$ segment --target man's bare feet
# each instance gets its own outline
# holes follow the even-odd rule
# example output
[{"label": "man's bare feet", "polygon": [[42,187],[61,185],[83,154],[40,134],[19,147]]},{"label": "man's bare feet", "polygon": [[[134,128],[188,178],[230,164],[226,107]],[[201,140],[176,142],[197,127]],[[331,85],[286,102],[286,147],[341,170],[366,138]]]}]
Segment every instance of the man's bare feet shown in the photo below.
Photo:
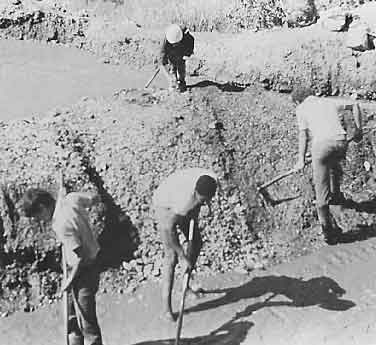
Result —
[{"label": "man's bare feet", "polygon": [[203,296],[204,290],[200,287],[189,287],[187,291],[187,293],[196,299],[202,298]]}]

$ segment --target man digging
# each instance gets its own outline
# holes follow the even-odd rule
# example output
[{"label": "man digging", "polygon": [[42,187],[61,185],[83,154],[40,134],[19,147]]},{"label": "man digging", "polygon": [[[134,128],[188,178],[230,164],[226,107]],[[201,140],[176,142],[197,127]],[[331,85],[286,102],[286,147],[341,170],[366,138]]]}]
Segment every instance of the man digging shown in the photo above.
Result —
[{"label": "man digging", "polygon": [[[199,168],[187,168],[189,169],[179,170],[167,177],[156,190],[153,197],[153,205],[155,210],[155,214],[165,251],[162,294],[164,316],[171,321],[175,321],[175,317],[172,311],[171,298],[176,264],[180,259],[186,272],[190,271],[194,268],[202,246],[202,242],[201,235],[198,228],[198,218],[201,206],[206,202],[210,208],[209,202],[215,195],[218,183],[217,177],[213,171]],[[177,231],[177,225],[188,240],[189,225],[192,218],[194,221],[194,230],[192,243],[186,255],[179,241]]]},{"label": "man digging", "polygon": [[316,196],[316,205],[319,221],[321,225],[325,240],[329,244],[336,244],[342,231],[339,227],[331,223],[331,219],[329,205],[346,205],[346,200],[340,188],[342,173],[340,162],[345,159],[348,143],[346,130],[344,124],[344,110],[352,110],[353,117],[355,124],[355,131],[353,140],[359,142],[362,137],[362,132],[361,113],[359,105],[355,102],[345,102],[339,103],[338,100],[313,96],[309,89],[297,88],[292,92],[292,99],[294,103],[298,105],[296,111],[299,133],[299,150],[295,171],[299,171],[304,168],[308,143],[309,132],[312,138],[312,156],[313,178]]},{"label": "man digging", "polygon": [[36,188],[27,189],[23,197],[22,206],[26,216],[45,221],[52,221],[52,227],[63,247],[64,252],[68,269],[68,276],[62,285],[62,292],[68,291],[70,296],[67,314],[68,318],[68,333],[69,345],[93,345],[102,345],[102,337],[96,314],[96,303],[95,299],[99,283],[99,270],[96,263],[96,258],[99,251],[99,245],[91,229],[86,209],[99,199],[98,196],[87,193],[72,192],[66,195],[62,176],[60,176],[60,188],[57,201],[46,191]]},{"label": "man digging", "polygon": [[186,89],[186,84],[185,80],[186,70],[185,57],[188,57],[192,55],[194,50],[194,39],[187,29],[176,24],[172,24],[165,30],[165,37],[161,49],[161,69],[169,83],[169,90],[176,89],[183,93]]}]

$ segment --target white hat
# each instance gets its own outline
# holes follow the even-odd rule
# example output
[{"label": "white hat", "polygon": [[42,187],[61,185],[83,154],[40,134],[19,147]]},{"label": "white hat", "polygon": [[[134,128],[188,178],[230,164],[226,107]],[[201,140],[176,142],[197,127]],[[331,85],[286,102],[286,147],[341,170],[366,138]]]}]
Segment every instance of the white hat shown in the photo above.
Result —
[{"label": "white hat", "polygon": [[177,43],[181,41],[183,37],[183,33],[182,30],[179,25],[175,24],[171,24],[166,30],[166,37],[167,41],[171,44]]}]

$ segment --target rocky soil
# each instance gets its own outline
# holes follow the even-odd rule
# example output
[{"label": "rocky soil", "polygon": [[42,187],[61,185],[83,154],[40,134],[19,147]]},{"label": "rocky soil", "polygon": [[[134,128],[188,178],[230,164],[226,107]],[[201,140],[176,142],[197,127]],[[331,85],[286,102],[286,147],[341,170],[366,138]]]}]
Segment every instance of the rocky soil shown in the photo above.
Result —
[{"label": "rocky soil", "polygon": [[[2,174],[1,213],[4,248],[3,260],[6,267],[2,281],[3,298],[12,303],[2,305],[3,313],[11,306],[28,310],[56,298],[59,274],[59,248],[48,224],[36,224],[24,218],[18,208],[21,195],[28,186],[40,186],[55,192],[55,175],[57,169],[64,169],[69,190],[91,190],[100,194],[103,200],[92,212],[92,223],[102,245],[101,263],[104,271],[102,291],[116,290],[120,292],[133,291],[142,281],[160,278],[163,252],[150,205],[152,193],[162,178],[178,168],[193,166],[211,167],[219,174],[222,189],[214,199],[213,217],[206,217],[207,210],[203,210],[200,224],[204,232],[204,248],[197,267],[199,275],[234,270],[242,273],[311,252],[324,245],[320,232],[316,225],[313,188],[309,168],[306,174],[289,178],[268,190],[275,203],[274,207],[257,192],[257,185],[288,169],[294,164],[296,130],[293,106],[287,96],[257,88],[244,89],[234,84],[215,84],[203,81],[194,85],[183,95],[170,94],[165,91],[121,90],[112,98],[99,100],[84,99],[79,103],[60,112],[29,121],[21,120],[6,124],[1,128]],[[363,163],[366,159],[374,167],[373,137],[371,133],[360,145],[351,145],[348,157],[345,180],[345,190],[358,201],[372,199],[373,174],[364,170]],[[364,205],[363,212],[358,216],[351,210],[336,218],[348,233],[343,240],[352,241],[366,237],[374,232],[374,216],[370,213],[372,203]],[[363,193],[368,182],[369,193]]]}]

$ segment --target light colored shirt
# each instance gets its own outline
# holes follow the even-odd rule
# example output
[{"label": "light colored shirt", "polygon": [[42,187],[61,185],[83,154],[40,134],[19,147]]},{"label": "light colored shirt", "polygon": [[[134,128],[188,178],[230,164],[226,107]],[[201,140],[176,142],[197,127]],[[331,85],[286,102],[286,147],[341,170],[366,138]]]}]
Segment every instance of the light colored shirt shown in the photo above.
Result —
[{"label": "light colored shirt", "polygon": [[207,175],[213,178],[217,181],[217,175],[211,170],[199,168],[187,168],[189,169],[178,170],[166,178],[155,191],[153,198],[153,202],[154,206],[161,207],[170,208],[177,214],[184,216],[193,208],[194,202],[194,194],[197,181],[202,175]]},{"label": "light colored shirt", "polygon": [[86,265],[92,262],[97,256],[99,249],[99,245],[90,226],[87,208],[91,206],[93,201],[93,196],[88,193],[81,193],[73,192],[68,194],[64,197],[57,201],[52,221],[52,227],[56,234],[59,241],[62,242],[65,252],[66,259],[69,266],[74,266],[78,261],[77,252],[79,248],[82,255],[82,264]]},{"label": "light colored shirt", "polygon": [[351,105],[348,100],[340,99],[323,98],[314,96],[309,96],[296,108],[296,112],[298,124],[300,130],[310,130],[313,142],[319,142],[329,140],[341,140],[346,139],[346,131],[344,127],[344,111],[350,107]]}]

